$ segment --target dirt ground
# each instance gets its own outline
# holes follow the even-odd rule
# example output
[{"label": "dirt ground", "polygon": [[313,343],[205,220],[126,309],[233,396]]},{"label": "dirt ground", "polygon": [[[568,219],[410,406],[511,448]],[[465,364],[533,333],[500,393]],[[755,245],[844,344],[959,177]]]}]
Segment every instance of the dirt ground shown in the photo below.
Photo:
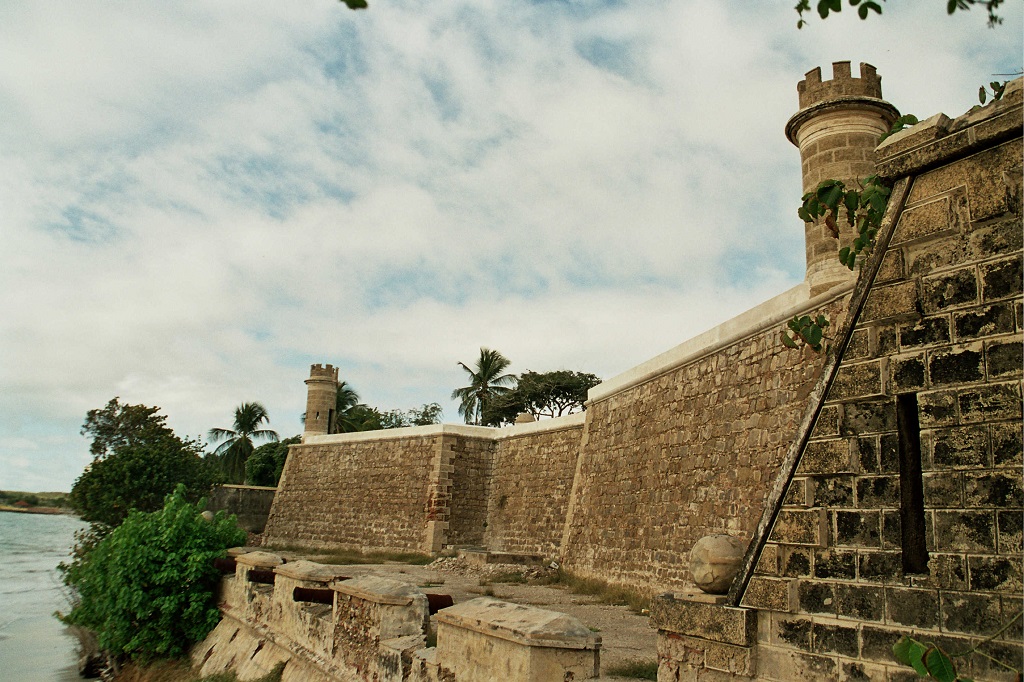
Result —
[{"label": "dirt ground", "polygon": [[[636,614],[627,606],[618,606],[601,603],[597,597],[572,593],[562,585],[537,585],[493,582],[511,573],[522,572],[525,567],[505,564],[472,565],[461,559],[448,558],[439,560],[425,566],[391,563],[350,566],[350,576],[375,575],[392,578],[420,586],[425,592],[450,594],[456,604],[485,595],[511,602],[561,612],[574,616],[602,638],[600,658],[602,673],[628,661],[656,661],[656,630],[650,626],[648,616]],[[602,676],[601,680],[627,680],[632,678]],[[318,556],[294,556],[289,559],[305,558],[317,562]]]}]

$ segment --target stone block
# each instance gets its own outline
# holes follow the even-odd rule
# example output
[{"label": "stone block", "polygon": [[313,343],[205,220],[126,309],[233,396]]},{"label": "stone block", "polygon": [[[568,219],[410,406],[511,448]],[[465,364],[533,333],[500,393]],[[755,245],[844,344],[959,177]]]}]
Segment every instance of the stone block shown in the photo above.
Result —
[{"label": "stone block", "polygon": [[941,623],[943,631],[976,635],[989,635],[998,630],[1001,625],[1001,613],[999,596],[994,594],[942,591],[940,595]]},{"label": "stone block", "polygon": [[908,281],[872,288],[862,310],[860,323],[865,324],[893,318],[912,316],[918,316],[918,300],[917,285],[915,281]]},{"label": "stone block", "polygon": [[835,540],[837,545],[876,548],[881,548],[881,524],[880,511],[835,511]]},{"label": "stone block", "polygon": [[770,536],[771,541],[780,544],[814,546],[823,546],[827,538],[826,516],[824,510],[819,509],[807,510],[798,510],[782,509],[777,517]]},{"label": "stone block", "polygon": [[1022,374],[1024,351],[1024,345],[1020,340],[1006,341],[1001,340],[986,342],[985,346],[986,364],[989,380],[1003,379]]},{"label": "stone block", "polygon": [[985,375],[983,345],[979,343],[969,345],[954,347],[948,350],[933,352],[929,358],[929,377],[931,384],[938,386],[954,384],[962,384],[982,381]]},{"label": "stone block", "polygon": [[753,647],[726,644],[715,642],[707,642],[705,652],[705,664],[706,668],[730,674],[728,679],[735,679],[734,675],[745,676],[753,675],[755,671],[755,662],[754,651]]},{"label": "stone block", "polygon": [[988,430],[983,426],[967,426],[951,428],[938,429],[932,433],[932,464],[936,469],[974,467],[985,465],[988,459]]},{"label": "stone block", "polygon": [[902,556],[900,552],[881,551],[877,552],[867,552],[859,554],[858,579],[878,583],[891,583],[900,581],[902,570]]},{"label": "stone block", "polygon": [[965,423],[1001,420],[1021,420],[1023,413],[1019,382],[1011,382],[985,385],[973,389],[960,391],[957,400],[961,421]]},{"label": "stone block", "polygon": [[891,248],[884,255],[878,272],[875,279],[875,284],[879,285],[901,280],[905,277],[905,264],[902,250]]},{"label": "stone block", "polygon": [[847,552],[831,549],[814,552],[814,577],[820,579],[852,580],[856,578],[857,552]]},{"label": "stone block", "polygon": [[841,427],[841,431],[844,435],[857,436],[862,436],[873,433],[882,433],[896,431],[896,415],[895,402],[890,399],[885,400],[852,402],[844,404],[844,418]]},{"label": "stone block", "polygon": [[981,265],[980,270],[982,284],[983,300],[987,302],[1009,297],[1021,295],[1024,278],[1021,256],[1017,256]]},{"label": "stone block", "polygon": [[789,484],[783,502],[783,506],[807,507],[812,505],[812,503],[815,487],[813,480],[801,477],[792,479]]},{"label": "stone block", "polygon": [[442,666],[453,674],[454,679],[493,681],[512,679],[532,680],[595,679],[599,673],[599,655],[601,639],[576,618],[552,611],[482,597],[458,604],[438,612],[437,656]]},{"label": "stone block", "polygon": [[785,649],[769,647],[761,647],[758,652],[757,669],[757,679],[776,681],[815,680],[837,680],[838,668],[835,660],[829,657]]},{"label": "stone block", "polygon": [[812,432],[812,437],[819,438],[838,435],[839,431],[840,411],[842,406],[836,405],[826,405],[820,411],[816,422]]},{"label": "stone block", "polygon": [[853,477],[849,475],[842,476],[827,476],[814,478],[812,506],[829,507],[854,507],[854,500]]},{"label": "stone block", "polygon": [[836,596],[836,612],[838,616],[870,621],[883,621],[885,614],[885,605],[884,588],[855,584],[837,584],[835,588]]},{"label": "stone block", "polygon": [[887,360],[882,359],[853,364],[842,363],[827,396],[829,401],[844,401],[852,399],[876,397],[884,394],[884,379],[887,375]]},{"label": "stone block", "polygon": [[945,470],[937,473],[924,474],[923,480],[924,503],[927,508],[963,508],[963,478],[961,473]]},{"label": "stone block", "polygon": [[924,392],[918,394],[919,415],[920,427],[925,428],[953,425],[959,423],[958,402],[958,395],[955,389]]},{"label": "stone block", "polygon": [[992,552],[995,548],[995,512],[991,510],[987,511],[948,511],[936,510],[935,515],[936,549],[943,551]]},{"label": "stone block", "polygon": [[982,556],[968,556],[969,584],[972,590],[981,591],[992,591],[1015,595],[1020,595],[1024,587],[1022,583],[1022,558],[1018,556]]},{"label": "stone block", "polygon": [[861,477],[856,479],[857,501],[857,507],[864,508],[898,508],[900,504],[900,490],[898,477],[892,476],[880,476],[878,477]]},{"label": "stone block", "polygon": [[879,436],[869,436],[852,441],[855,449],[854,458],[859,467],[859,471],[863,473],[876,473],[880,472],[879,450]]},{"label": "stone block", "polygon": [[905,209],[900,218],[890,244],[897,245],[936,237],[955,230],[960,226],[960,219],[953,209],[949,196],[942,196],[935,200]]},{"label": "stone block", "polygon": [[779,572],[780,546],[768,542],[762,549],[755,568],[755,573],[762,575],[776,576]]},{"label": "stone block", "polygon": [[931,629],[937,629],[939,622],[939,591],[931,589],[914,589],[890,586],[885,588],[886,608],[888,620],[894,623],[909,626]]},{"label": "stone block", "polygon": [[998,533],[998,551],[1004,555],[1018,555],[1024,552],[1024,544],[1022,544],[1022,526],[1024,526],[1024,515],[1019,510],[997,511]]},{"label": "stone block", "polygon": [[797,595],[800,613],[836,615],[836,601],[835,586],[830,583],[817,582],[805,580],[800,580],[797,586]]},{"label": "stone block", "polygon": [[890,374],[888,383],[890,392],[896,394],[910,392],[923,389],[926,384],[925,358],[923,354],[904,356],[892,358],[889,363]]},{"label": "stone block", "polygon": [[960,312],[953,313],[953,325],[956,339],[959,341],[975,339],[990,336],[1010,333],[1014,332],[1014,315],[1011,303],[1007,301]]},{"label": "stone block", "polygon": [[1022,489],[1022,479],[1020,471],[1008,472],[968,472],[964,474],[964,499],[966,507],[983,508],[987,507],[1000,508],[1019,508],[1024,507],[1024,489]]},{"label": "stone block", "polygon": [[857,628],[834,624],[815,622],[812,628],[812,652],[820,654],[837,654],[848,657],[855,658],[859,655],[859,634]]},{"label": "stone block", "polygon": [[947,343],[951,340],[950,331],[950,322],[948,316],[944,315],[925,317],[912,323],[903,324],[896,326],[900,348],[914,348]]},{"label": "stone block", "polygon": [[1003,424],[994,424],[989,427],[991,440],[993,465],[997,467],[1015,467],[1019,469],[1022,464],[1022,452],[1024,448],[1021,425],[1016,423],[1005,423]]},{"label": "stone block", "polygon": [[838,439],[811,441],[806,446],[798,466],[798,473],[806,475],[844,473],[853,471],[849,440],[843,438]]},{"label": "stone block", "polygon": [[792,617],[775,614],[771,614],[770,641],[773,645],[777,645],[797,648],[809,652],[811,648],[811,635],[812,621],[805,617]]},{"label": "stone block", "polygon": [[793,580],[772,578],[760,576],[753,576],[749,582],[741,602],[741,606],[758,609],[765,609],[782,612],[791,612],[795,603],[795,584]]},{"label": "stone block", "polygon": [[978,303],[980,296],[975,268],[971,266],[950,272],[923,278],[923,293],[922,300],[923,312],[927,315],[950,309],[959,308]]},{"label": "stone block", "polygon": [[809,548],[793,547],[781,547],[782,553],[782,565],[781,572],[784,577],[805,577],[811,575],[811,559],[813,554],[813,550]]},{"label": "stone block", "polygon": [[680,599],[671,594],[663,594],[656,597],[651,604],[651,624],[658,629],[722,643],[744,646],[751,646],[755,643],[757,631],[756,612],[747,608],[740,608]]}]

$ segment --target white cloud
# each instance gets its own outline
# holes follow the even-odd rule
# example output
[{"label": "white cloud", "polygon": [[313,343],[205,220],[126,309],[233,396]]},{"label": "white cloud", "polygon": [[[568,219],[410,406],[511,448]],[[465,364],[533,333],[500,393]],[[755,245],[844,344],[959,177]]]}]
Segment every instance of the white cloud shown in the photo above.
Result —
[{"label": "white cloud", "polygon": [[309,362],[334,362],[370,403],[400,409],[437,400],[457,419],[447,394],[463,380],[455,361],[471,361],[482,344],[503,350],[518,371],[568,367],[611,376],[788,287],[803,275],[802,231],[794,210],[800,188],[798,156],[781,131],[796,108],[796,83],[811,67],[842,59],[877,65],[888,97],[905,111],[956,115],[973,104],[977,86],[1020,62],[1021,9],[1008,5],[1006,26],[990,32],[981,13],[948,19],[937,4],[890,3],[883,18],[861,23],[847,13],[797,32],[791,3],[656,1],[636,3],[374,2],[367,12],[350,12],[338,3],[296,5],[231,1],[209,4],[80,2],[59,12],[19,0],[0,9],[0,221],[0,385],[0,488],[68,488],[89,458],[78,430],[85,413],[113,398],[163,407],[178,433],[194,436],[227,424],[237,403],[262,400],[282,435],[298,432]]}]

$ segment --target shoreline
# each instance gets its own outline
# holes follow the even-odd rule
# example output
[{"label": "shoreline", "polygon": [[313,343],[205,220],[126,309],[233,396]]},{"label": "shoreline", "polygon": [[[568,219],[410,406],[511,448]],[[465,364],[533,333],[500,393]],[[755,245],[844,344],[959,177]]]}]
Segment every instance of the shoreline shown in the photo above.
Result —
[{"label": "shoreline", "polygon": [[75,516],[73,510],[67,508],[55,507],[47,507],[41,506],[24,508],[8,505],[0,505],[0,512],[22,513],[31,514],[56,515],[64,515]]}]

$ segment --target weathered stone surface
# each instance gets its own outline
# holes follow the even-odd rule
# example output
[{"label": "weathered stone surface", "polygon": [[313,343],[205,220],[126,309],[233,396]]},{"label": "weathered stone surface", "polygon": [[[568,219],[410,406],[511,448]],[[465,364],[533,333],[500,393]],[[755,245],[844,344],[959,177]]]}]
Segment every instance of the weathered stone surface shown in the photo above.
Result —
[{"label": "weathered stone surface", "polygon": [[727,592],[738,570],[747,546],[745,541],[737,537],[721,534],[714,534],[702,538],[696,542],[690,553],[690,569],[695,584],[703,591],[713,594],[723,594]]},{"label": "weathered stone surface", "polygon": [[755,642],[757,630],[756,623],[756,613],[749,609],[717,605],[677,598],[670,593],[656,596],[651,602],[651,624],[659,629],[728,644],[750,646]]}]

